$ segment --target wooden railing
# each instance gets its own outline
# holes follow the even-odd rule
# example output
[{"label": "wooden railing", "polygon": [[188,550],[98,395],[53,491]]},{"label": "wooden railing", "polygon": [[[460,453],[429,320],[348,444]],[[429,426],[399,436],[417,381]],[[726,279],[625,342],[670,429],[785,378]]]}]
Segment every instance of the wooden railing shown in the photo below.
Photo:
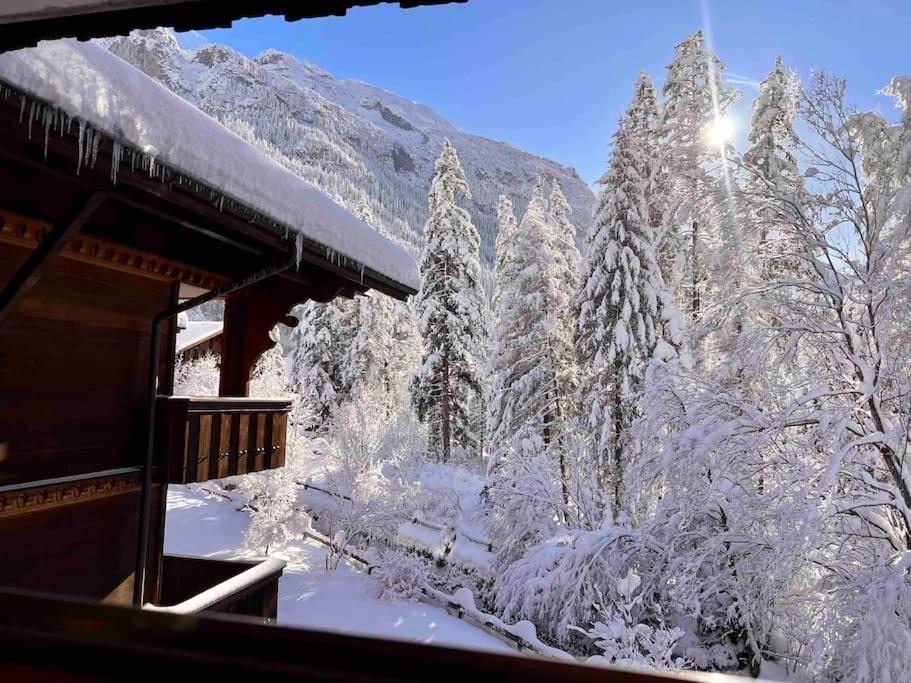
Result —
[{"label": "wooden railing", "polygon": [[165,483],[184,484],[282,467],[285,460],[288,417],[292,401],[285,399],[215,398],[183,397],[158,397],[156,437],[158,459]]},{"label": "wooden railing", "polygon": [[284,561],[271,559],[259,562],[241,561],[232,561],[176,555],[163,555],[161,599],[157,605],[147,606],[147,609],[178,614],[191,614],[203,612],[228,613],[260,618],[266,621],[273,621],[277,615],[278,582],[285,566]]},{"label": "wooden railing", "polygon": [[716,674],[676,673],[583,666],[540,658],[455,649],[404,641],[384,640],[254,623],[238,617],[218,614],[182,615],[133,609],[24,592],[0,589],[0,681],[36,680],[86,683],[91,681],[171,679],[246,680],[269,682],[325,680],[388,683],[395,681],[423,681],[440,677],[454,680],[589,683],[668,683],[684,681],[707,683],[737,683],[745,679]]}]

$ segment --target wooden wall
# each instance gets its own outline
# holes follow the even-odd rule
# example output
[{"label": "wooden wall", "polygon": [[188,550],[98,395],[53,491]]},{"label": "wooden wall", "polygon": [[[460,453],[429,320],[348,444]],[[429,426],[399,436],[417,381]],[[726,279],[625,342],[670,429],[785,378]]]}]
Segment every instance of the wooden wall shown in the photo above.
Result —
[{"label": "wooden wall", "polygon": [[[147,368],[150,323],[154,315],[170,305],[177,292],[170,283],[59,256],[0,329],[0,559],[0,585],[25,587],[118,602],[129,601],[138,525],[139,477],[135,472],[98,476],[92,473],[140,465],[144,459]],[[0,285],[4,284],[28,255],[26,247],[0,243]],[[70,480],[37,487],[33,482],[70,476]],[[153,556],[162,539],[155,537],[152,546]],[[153,520],[153,531],[159,532],[160,520]]]}]

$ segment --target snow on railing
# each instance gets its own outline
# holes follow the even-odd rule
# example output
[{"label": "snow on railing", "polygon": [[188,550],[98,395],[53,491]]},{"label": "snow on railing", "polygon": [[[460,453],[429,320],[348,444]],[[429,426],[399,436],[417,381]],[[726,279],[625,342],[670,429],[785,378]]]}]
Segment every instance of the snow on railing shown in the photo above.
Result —
[{"label": "snow on railing", "polygon": [[285,561],[273,558],[265,560],[246,570],[180,603],[170,606],[157,606],[150,603],[145,604],[143,609],[150,611],[184,615],[198,613],[226,600],[232,596],[265,581],[272,576],[283,571],[286,565]]},{"label": "snow on railing", "polygon": [[514,624],[508,624],[495,616],[484,612],[477,608],[471,591],[466,588],[460,588],[452,596],[427,585],[422,588],[425,601],[442,606],[455,616],[491,634],[520,651],[525,650],[563,661],[572,662],[578,661],[571,654],[542,642],[537,636],[535,625],[525,619]]}]

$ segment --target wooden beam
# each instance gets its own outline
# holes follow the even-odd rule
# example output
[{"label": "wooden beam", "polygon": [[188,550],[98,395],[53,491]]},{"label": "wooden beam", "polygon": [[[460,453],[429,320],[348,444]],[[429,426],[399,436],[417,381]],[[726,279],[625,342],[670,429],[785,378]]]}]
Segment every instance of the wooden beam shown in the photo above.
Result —
[{"label": "wooden beam", "polygon": [[107,192],[95,191],[69,215],[59,222],[29,256],[0,293],[0,324],[2,324],[21,299],[34,287],[53,259],[64,247],[71,236],[78,232],[91,217],[98,207],[108,196]]},{"label": "wooden beam", "polygon": [[[61,257],[100,266],[121,272],[125,272],[164,282],[181,282],[204,289],[214,289],[229,281],[226,277],[170,259],[82,233],[69,239],[59,253]],[[0,208],[0,242],[7,243],[34,249],[47,239],[52,228],[48,223],[12,212]]]},{"label": "wooden beam", "polygon": [[129,467],[117,469],[4,486],[0,486],[0,520],[15,515],[43,511],[50,508],[84,502],[101,498],[139,491],[140,487],[140,467]]},{"label": "wooden beam", "polygon": [[246,397],[251,374],[257,361],[263,353],[276,344],[269,334],[276,324],[281,323],[294,328],[300,321],[289,313],[297,305],[310,300],[326,303],[347,290],[348,281],[325,272],[323,281],[305,286],[275,277],[270,278],[226,297],[220,373],[219,396]]}]

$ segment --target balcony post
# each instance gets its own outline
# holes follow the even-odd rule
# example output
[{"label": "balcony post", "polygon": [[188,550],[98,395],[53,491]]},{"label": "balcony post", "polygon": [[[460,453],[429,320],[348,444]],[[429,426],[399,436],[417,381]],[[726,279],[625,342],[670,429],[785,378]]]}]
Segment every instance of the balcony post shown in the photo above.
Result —
[{"label": "balcony post", "polygon": [[152,493],[152,472],[154,464],[154,440],[157,399],[157,385],[160,355],[161,323],[199,305],[242,289],[296,266],[296,257],[290,256],[281,261],[161,312],[153,319],[150,335],[150,354],[148,368],[147,388],[146,445],[140,508],[136,566],[134,575],[133,600],[134,607],[141,608],[144,602],[146,588]]}]

